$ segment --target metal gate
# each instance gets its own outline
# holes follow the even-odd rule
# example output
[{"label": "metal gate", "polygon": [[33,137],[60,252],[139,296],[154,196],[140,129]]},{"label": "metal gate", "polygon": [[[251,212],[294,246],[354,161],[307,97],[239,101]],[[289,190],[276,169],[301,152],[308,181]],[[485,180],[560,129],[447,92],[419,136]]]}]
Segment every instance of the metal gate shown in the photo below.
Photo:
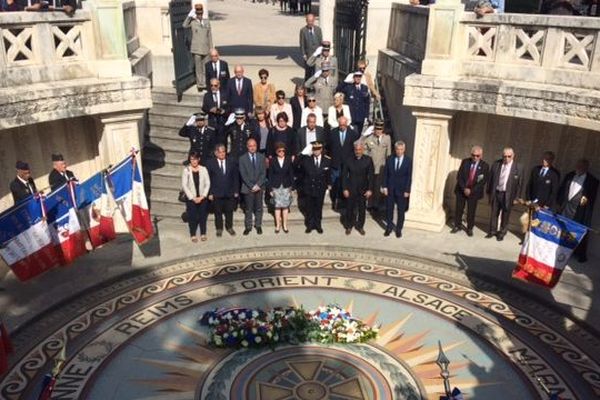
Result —
[{"label": "metal gate", "polygon": [[183,28],[182,24],[191,10],[191,0],[172,0],[169,4],[169,11],[171,28],[172,48],[175,75],[173,83],[178,97],[178,101],[181,101],[182,95],[185,91],[195,83],[195,77],[193,56],[190,52],[191,36],[191,32],[189,28]]},{"label": "metal gate", "polygon": [[347,74],[355,70],[357,61],[365,57],[366,51],[366,36],[367,20],[368,0],[336,0],[334,22],[334,39],[335,51],[338,61],[338,70],[340,75],[340,79],[344,79]]}]

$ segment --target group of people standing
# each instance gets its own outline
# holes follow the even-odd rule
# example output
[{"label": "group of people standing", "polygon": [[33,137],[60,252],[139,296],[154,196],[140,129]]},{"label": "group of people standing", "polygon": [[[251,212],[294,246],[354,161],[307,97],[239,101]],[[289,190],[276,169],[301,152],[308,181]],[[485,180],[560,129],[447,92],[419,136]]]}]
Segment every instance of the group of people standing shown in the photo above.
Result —
[{"label": "group of people standing", "polygon": [[[495,238],[501,242],[507,233],[510,216],[513,206],[520,203],[537,208],[549,209],[577,222],[590,226],[599,184],[598,179],[589,172],[590,162],[585,159],[578,160],[574,170],[565,175],[562,181],[560,172],[555,166],[555,154],[549,150],[542,154],[541,162],[530,171],[525,189],[525,198],[520,198],[527,174],[522,165],[517,162],[514,150],[509,147],[503,149],[502,158],[496,161],[490,166],[483,160],[483,150],[481,146],[472,146],[471,156],[462,160],[458,170],[455,189],[456,203],[454,226],[450,233],[456,233],[465,228],[468,236],[473,236],[477,204],[487,193],[491,209],[489,226],[486,238]],[[587,261],[587,235],[574,252],[579,262]],[[466,217],[466,228],[462,222],[465,206],[467,210]],[[528,222],[528,215],[522,221],[525,227]]]}]

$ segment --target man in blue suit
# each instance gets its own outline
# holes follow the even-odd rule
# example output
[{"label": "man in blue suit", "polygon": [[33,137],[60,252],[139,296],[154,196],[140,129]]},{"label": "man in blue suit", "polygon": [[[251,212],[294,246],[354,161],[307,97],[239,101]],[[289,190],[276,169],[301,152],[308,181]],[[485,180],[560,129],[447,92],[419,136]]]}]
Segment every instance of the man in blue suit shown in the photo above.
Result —
[{"label": "man in blue suit", "polygon": [[405,143],[401,141],[397,141],[394,146],[395,154],[388,159],[385,166],[384,171],[383,185],[381,189],[383,195],[386,196],[386,222],[387,226],[385,231],[384,236],[389,236],[393,230],[394,226],[393,221],[394,208],[397,207],[397,220],[395,226],[396,237],[401,238],[405,215],[405,213],[408,208],[412,177],[412,161],[409,157],[405,155]]},{"label": "man in blue suit", "polygon": [[344,91],[346,101],[350,109],[350,113],[352,118],[352,122],[359,134],[362,134],[365,119],[369,117],[370,100],[371,98],[369,90],[367,85],[361,83],[363,73],[357,70],[354,74],[352,83],[346,84],[343,88],[343,93]]},{"label": "man in blue suit", "polygon": [[239,172],[237,160],[231,157],[226,157],[226,147],[222,144],[218,144],[214,150],[215,157],[208,160],[206,164],[210,179],[209,199],[212,203],[214,209],[216,233],[217,237],[221,237],[223,232],[223,215],[225,215],[225,228],[231,236],[237,235],[233,228],[233,214],[239,194],[240,185],[239,178]]},{"label": "man in blue suit", "polygon": [[227,95],[229,102],[230,109],[236,109],[240,108],[244,110],[249,117],[253,110],[253,92],[252,81],[248,78],[244,77],[244,68],[240,65],[236,65],[234,69],[234,77],[228,80],[227,85]]}]

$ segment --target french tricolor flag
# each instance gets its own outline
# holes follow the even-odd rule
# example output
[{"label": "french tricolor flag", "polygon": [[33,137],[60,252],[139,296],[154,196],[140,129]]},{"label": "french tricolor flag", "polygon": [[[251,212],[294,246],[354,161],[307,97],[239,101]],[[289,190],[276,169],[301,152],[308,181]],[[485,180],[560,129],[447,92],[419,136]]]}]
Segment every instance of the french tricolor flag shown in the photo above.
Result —
[{"label": "french tricolor flag", "polygon": [[105,179],[105,172],[99,172],[84,182],[76,186],[76,197],[78,210],[81,224],[87,230],[90,241],[93,247],[96,248],[116,238],[116,236],[113,219],[113,210],[111,206]]},{"label": "french tricolor flag", "polygon": [[70,181],[59,188],[48,194],[43,204],[48,223],[54,225],[56,236],[54,242],[62,253],[62,264],[68,264],[87,252],[85,245],[85,232],[81,227],[77,212],[75,194],[76,181]]},{"label": "french tricolor flag", "polygon": [[525,238],[519,257],[518,263],[513,272],[513,277],[519,279],[551,288],[556,285],[572,253],[579,244],[587,232],[586,227],[565,217],[564,217],[542,209],[533,212],[530,225],[530,229]]},{"label": "french tricolor flag", "polygon": [[31,197],[0,215],[0,254],[19,280],[26,281],[62,263],[62,253],[55,243],[56,233],[54,225],[48,222],[44,210],[44,197],[37,195]]},{"label": "french tricolor flag", "polygon": [[144,189],[141,171],[138,163],[134,154],[111,169],[108,176],[109,186],[112,192],[114,198],[136,242],[141,245],[148,241],[154,235],[154,229]]}]

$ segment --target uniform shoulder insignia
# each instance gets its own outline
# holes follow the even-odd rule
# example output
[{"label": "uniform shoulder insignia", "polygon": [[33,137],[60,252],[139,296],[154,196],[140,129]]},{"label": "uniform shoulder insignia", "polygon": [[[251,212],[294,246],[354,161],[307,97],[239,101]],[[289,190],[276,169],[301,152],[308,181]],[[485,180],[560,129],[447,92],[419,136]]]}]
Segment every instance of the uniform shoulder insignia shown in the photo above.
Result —
[{"label": "uniform shoulder insignia", "polygon": [[215,128],[211,126],[207,126],[207,129],[215,131]]},{"label": "uniform shoulder insignia", "polygon": [[323,156],[327,159],[331,159],[331,157],[327,155],[325,155]]}]

